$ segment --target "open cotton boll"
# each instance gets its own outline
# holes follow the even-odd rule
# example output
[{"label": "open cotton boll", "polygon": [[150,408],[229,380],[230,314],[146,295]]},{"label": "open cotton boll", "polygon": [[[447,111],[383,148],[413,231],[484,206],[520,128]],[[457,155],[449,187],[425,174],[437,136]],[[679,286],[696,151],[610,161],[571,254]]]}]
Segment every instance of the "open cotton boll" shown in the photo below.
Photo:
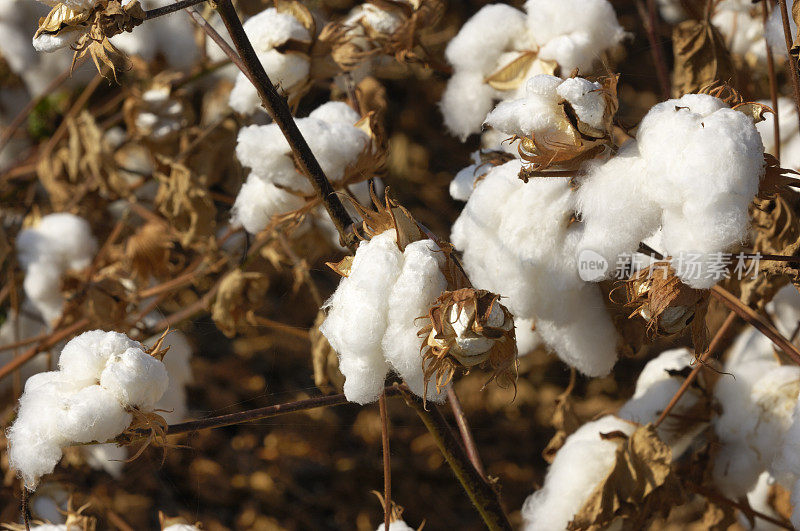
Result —
[{"label": "open cotton boll", "polygon": [[142,345],[121,333],[110,331],[95,330],[82,333],[68,342],[62,350],[59,359],[59,371],[68,379],[81,387],[98,383],[105,368],[112,357],[119,355],[130,349],[143,349]]},{"label": "open cotton boll", "polygon": [[[781,9],[773,9],[769,17],[765,26],[765,35],[767,43],[769,44],[773,53],[778,57],[787,57],[787,49],[782,20]],[[789,13],[790,33],[793,36],[797,35],[797,26],[791,14],[793,8],[794,0],[787,0],[786,4]]]},{"label": "open cotton boll", "polygon": [[62,269],[81,269],[88,266],[97,249],[97,243],[91,232],[90,225],[83,219],[70,213],[57,213],[44,216],[33,228],[26,229],[20,232],[16,240],[18,258],[22,266],[26,267],[32,263],[46,259],[54,262]]},{"label": "open cotton boll", "polygon": [[526,96],[522,98],[499,103],[486,118],[485,123],[507,134],[514,134],[522,136],[546,136],[554,141],[558,140],[560,135],[567,139],[565,130],[568,126],[558,105],[559,97],[557,90],[563,79],[554,76],[541,75],[530,78],[526,84]]},{"label": "open cotton boll", "polygon": [[88,445],[82,448],[83,454],[88,465],[95,470],[103,470],[116,480],[120,478],[124,469],[126,460],[128,457],[128,451],[126,447],[118,446],[114,443]]},{"label": "open cotton boll", "polygon": [[[306,79],[309,72],[310,62],[307,56],[294,53],[282,53],[274,49],[291,39],[304,42],[311,42],[311,36],[308,31],[296,18],[286,13],[279,13],[276,9],[271,7],[245,21],[243,27],[252,44],[256,53],[272,83],[281,86],[286,92]],[[239,73],[229,99],[229,106],[239,113],[250,114],[260,107],[260,101],[256,89],[243,73]]]},{"label": "open cotton boll", "polygon": [[[620,417],[643,425],[655,422],[668,403],[682,385],[682,377],[672,375],[667,371],[679,371],[690,366],[694,357],[687,348],[681,348],[665,351],[647,363],[638,378],[634,395],[616,414]],[[680,457],[693,440],[705,427],[707,423],[697,423],[693,426],[686,426],[685,422],[678,420],[696,405],[702,396],[696,389],[689,389],[680,399],[673,408],[674,416],[666,419],[657,429],[658,437],[672,447],[673,459]]]},{"label": "open cotton boll", "polygon": [[467,71],[485,75],[489,73],[495,67],[497,59],[503,52],[513,48],[514,43],[522,38],[526,32],[524,13],[510,6],[503,4],[492,4],[483,7],[461,27],[457,35],[449,42],[445,51],[445,56],[448,62],[458,71]]},{"label": "open cotton boll", "polygon": [[[425,390],[421,351],[424,339],[417,335],[421,327],[417,319],[426,316],[438,297],[448,286],[440,268],[444,262],[444,255],[436,243],[431,240],[422,240],[410,243],[404,250],[402,267],[391,289],[388,300],[387,320],[388,325],[381,344],[386,359],[392,367],[404,380],[415,394],[423,396]],[[438,402],[444,401],[446,393],[438,394],[435,385],[429,385],[427,399]]]},{"label": "open cotton boll", "polygon": [[[770,502],[771,494],[771,489],[775,482],[773,478],[765,472],[760,475],[754,488],[747,493],[747,501],[752,509],[761,513],[777,519],[781,518],[779,514],[775,511]],[[762,531],[776,531],[783,528],[757,517],[752,524],[741,512],[737,516],[738,522],[744,529]]]},{"label": "open cotton boll", "polygon": [[393,286],[402,269],[403,256],[396,244],[396,231],[388,230],[359,245],[354,258],[349,277],[343,278],[334,294],[325,304],[328,314],[320,329],[335,351],[339,354],[340,368],[345,377],[344,392],[348,400],[363,404],[375,401],[380,394],[389,368],[381,349],[381,342],[387,327],[388,300]]},{"label": "open cotton boll", "polygon": [[[113,45],[128,54],[137,55],[149,62],[154,61],[158,55],[163,56],[170,68],[178,70],[188,70],[200,57],[200,51],[195,40],[193,23],[186,17],[165,16],[154,19],[135,27],[132,31],[120,33],[110,39]],[[174,2],[170,0],[141,0],[142,8],[148,10],[166,6]]]},{"label": "open cotton boll", "polygon": [[446,127],[463,141],[473,133],[479,132],[486,116],[492,109],[496,91],[490,86],[484,82],[484,74],[476,71],[458,71],[451,77],[443,94],[440,106]]},{"label": "open cotton boll", "polygon": [[61,270],[54,264],[50,262],[34,262],[27,267],[23,285],[24,292],[31,304],[41,315],[44,321],[49,324],[61,316],[64,300],[60,292]]},{"label": "open cotton boll", "polygon": [[267,227],[273,216],[301,208],[306,203],[302,198],[266,182],[256,175],[250,175],[242,186],[236,198],[232,211],[232,217],[231,222],[235,225],[242,225],[248,233],[256,234]]},{"label": "open cotton boll", "polygon": [[[795,170],[800,169],[800,133],[798,133],[798,124],[796,107],[793,100],[785,97],[779,97],[777,110],[780,127],[780,145],[781,166]],[[774,135],[774,123],[775,117],[773,113],[766,113],[763,120],[755,125],[761,135],[765,148],[765,152],[776,155],[776,145]],[[758,103],[772,107],[772,102],[768,100],[762,100]]]},{"label": "open cotton boll", "polygon": [[729,8],[724,2],[716,10],[711,22],[720,32],[724,38],[730,52],[744,58],[751,64],[766,65],[766,55],[767,51],[764,33],[764,24],[759,9],[756,16],[752,16],[749,12]]},{"label": "open cotton boll", "polygon": [[612,6],[607,0],[528,0],[525,5],[529,31],[540,46],[539,56],[543,59],[556,61],[561,67],[562,72],[569,72],[577,68],[581,71],[590,71],[595,63],[601,60],[604,52],[621,43],[627,34],[619,24]]},{"label": "open cotton boll", "polygon": [[115,354],[110,357],[100,377],[100,385],[111,392],[123,406],[133,406],[146,410],[151,410],[165,392],[169,384],[169,378],[164,363],[146,353],[140,348],[129,348],[123,352]]},{"label": "open cotton boll", "polygon": [[566,529],[568,524],[584,504],[597,485],[608,475],[616,461],[617,443],[601,438],[601,434],[619,431],[631,436],[637,425],[611,415],[607,415],[595,421],[586,423],[566,439],[564,445],[556,454],[555,458],[549,468],[542,488],[527,498],[522,508],[525,531]]},{"label": "open cotton boll", "polygon": [[793,337],[800,321],[800,294],[793,284],[789,284],[778,291],[770,302],[766,307],[767,311],[772,317],[773,322],[780,333],[786,337]]}]

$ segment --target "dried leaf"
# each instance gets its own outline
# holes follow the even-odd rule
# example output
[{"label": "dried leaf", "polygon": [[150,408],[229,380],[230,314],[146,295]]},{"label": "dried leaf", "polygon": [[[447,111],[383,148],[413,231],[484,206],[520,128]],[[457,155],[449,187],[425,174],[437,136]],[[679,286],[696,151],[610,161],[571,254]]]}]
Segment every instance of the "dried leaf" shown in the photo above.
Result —
[{"label": "dried leaf", "polygon": [[765,120],[765,114],[768,112],[774,114],[776,113],[769,106],[755,102],[748,102],[736,105],[732,107],[732,109],[743,113],[752,119],[754,124]]},{"label": "dried leaf", "polygon": [[685,94],[695,92],[700,88],[715,81],[727,82],[733,80],[735,72],[730,54],[725,46],[723,38],[717,29],[707,20],[687,20],[674,27],[673,34],[673,50],[675,61],[673,80],[673,97],[679,97]]},{"label": "dried leaf", "polygon": [[669,446],[658,439],[654,426],[648,425],[636,429],[629,438],[614,438],[618,444],[615,465],[606,478],[597,486],[584,505],[569,525],[568,529],[595,530],[604,529],[616,520],[623,519],[626,527],[632,529],[646,529],[649,521],[660,515],[666,515],[672,507],[682,502],[682,495],[679,483],[671,468],[672,452]]}]

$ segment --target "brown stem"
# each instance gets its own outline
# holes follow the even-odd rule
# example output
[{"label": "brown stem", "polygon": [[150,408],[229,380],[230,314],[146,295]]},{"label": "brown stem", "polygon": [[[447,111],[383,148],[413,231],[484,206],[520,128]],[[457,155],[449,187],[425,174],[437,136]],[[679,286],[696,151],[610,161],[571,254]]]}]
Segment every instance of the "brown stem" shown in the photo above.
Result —
[{"label": "brown stem", "polygon": [[181,0],[171,4],[158,8],[145,11],[145,20],[148,20],[156,18],[179,11],[179,10],[187,8],[206,1],[207,0]]},{"label": "brown stem", "polygon": [[766,26],[769,15],[767,0],[762,0],[761,4],[762,12],[762,19],[765,29],[765,40],[767,63],[770,86],[770,96],[772,105],[774,112],[773,129],[775,148],[775,157],[780,162],[780,129],[778,113],[778,100],[777,81],[774,63],[774,58],[771,46],[766,39]]},{"label": "brown stem", "polygon": [[[788,10],[786,0],[778,0],[784,32],[784,36],[786,44],[787,58],[787,66],[792,84],[794,97],[798,115],[798,121],[800,124],[800,73],[798,69],[797,61],[791,53],[792,41]],[[780,141],[776,138],[776,142]]]},{"label": "brown stem", "polygon": [[646,0],[647,3],[646,8],[642,0],[637,0],[637,10],[645,28],[650,47],[650,50],[658,79],[662,94],[662,98],[666,100],[670,98],[671,86],[669,78],[669,71],[663,56],[661,47],[657,37],[657,19],[655,9],[654,0]]},{"label": "brown stem", "polygon": [[84,318],[76,322],[69,326],[54,332],[19,356],[14,358],[8,363],[0,368],[0,380],[6,377],[41,352],[47,350],[74,333],[90,324],[89,320]]},{"label": "brown stem", "polygon": [[480,476],[486,481],[487,477],[466,417],[458,397],[453,386],[448,386],[448,401],[452,410],[466,451],[470,461]]},{"label": "brown stem", "polygon": [[694,381],[705,364],[717,350],[721,341],[732,325],[735,321],[736,313],[731,311],[713,338],[705,352],[696,360],[696,364],[690,373],[683,382],[681,386],[673,396],[654,424],[656,428],[665,420],[680,399]]},{"label": "brown stem", "polygon": [[217,9],[233,41],[235,46],[247,69],[264,107],[282,131],[304,175],[308,178],[314,189],[316,194],[323,202],[339,234],[342,244],[353,249],[358,242],[351,219],[296,124],[286,101],[277,91],[266,72],[242,26],[231,0],[220,0],[217,4]]},{"label": "brown stem", "polygon": [[388,417],[386,405],[386,392],[384,388],[384,392],[380,395],[379,404],[381,423],[382,456],[384,479],[384,527],[385,531],[390,530],[391,516],[391,462],[390,445],[388,427]]},{"label": "brown stem", "polygon": [[501,506],[498,494],[491,485],[485,482],[475,469],[444,418],[438,408],[432,406],[430,410],[426,410],[421,400],[402,387],[398,387],[407,404],[412,407],[436,442],[437,446],[464,489],[489,530],[511,530],[511,525]]},{"label": "brown stem", "polygon": [[764,318],[732,294],[720,286],[716,285],[711,288],[711,295],[718,299],[726,306],[744,320],[753,326],[769,338],[775,345],[786,353],[796,364],[800,365],[800,350],[781,334],[775,327]]},{"label": "brown stem", "polygon": [[737,509],[746,515],[751,514],[775,525],[791,531],[795,530],[791,523],[781,520],[775,518],[755,510],[748,506],[730,499],[710,489],[697,485],[690,485],[690,489],[716,503],[721,503]]}]

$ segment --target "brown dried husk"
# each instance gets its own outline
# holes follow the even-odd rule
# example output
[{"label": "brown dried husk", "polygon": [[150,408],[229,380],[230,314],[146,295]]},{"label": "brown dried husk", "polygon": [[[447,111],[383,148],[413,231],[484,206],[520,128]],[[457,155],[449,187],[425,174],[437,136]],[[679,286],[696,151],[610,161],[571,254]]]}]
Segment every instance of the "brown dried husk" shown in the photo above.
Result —
[{"label": "brown dried husk", "polygon": [[605,529],[615,521],[619,522],[624,530],[646,529],[649,522],[659,516],[666,516],[673,506],[680,505],[684,500],[680,484],[671,466],[672,454],[670,447],[659,439],[653,425],[638,427],[629,438],[621,433],[607,434],[604,439],[618,443],[614,466],[607,476],[595,489],[567,527],[571,530],[596,530]]},{"label": "brown dried husk", "polygon": [[673,44],[674,64],[672,92],[673,97],[679,97],[685,94],[696,92],[700,88],[716,81],[729,83],[735,80],[735,71],[730,54],[725,45],[723,37],[707,17],[702,20],[686,20],[674,27],[672,37]]},{"label": "brown dried husk", "polygon": [[[512,315],[499,301],[499,295],[469,287],[453,291],[446,291],[438,298],[427,316],[429,321],[419,332],[419,336],[427,339],[421,348],[425,383],[426,388],[432,378],[439,392],[450,383],[456,372],[467,372],[471,367],[480,366],[493,370],[487,384],[494,380],[504,387],[515,384],[517,372],[517,350]],[[476,356],[462,352],[456,341],[456,334],[449,319],[451,308],[456,308],[459,315],[463,310],[474,316],[469,330],[478,337],[490,339],[494,342],[492,347],[484,353]],[[495,304],[499,305],[505,317],[502,328],[489,327],[487,322]]]},{"label": "brown dried husk", "polygon": [[627,306],[635,308],[630,317],[641,316],[647,320],[648,333],[652,336],[668,336],[678,334],[691,325],[692,338],[696,351],[702,352],[707,342],[707,334],[705,319],[709,298],[707,290],[694,289],[682,283],[668,262],[658,262],[640,271],[625,282]]},{"label": "brown dried husk", "polygon": [[211,241],[215,233],[215,226],[216,208],[206,187],[201,183],[198,175],[191,171],[186,165],[161,156],[156,156],[158,164],[154,175],[160,184],[155,199],[155,204],[158,209],[171,223],[172,228],[180,235],[181,244],[188,247],[201,241]]},{"label": "brown dried husk", "polygon": [[338,354],[331,346],[327,339],[319,329],[326,317],[324,312],[320,310],[315,320],[314,324],[309,330],[309,338],[311,342],[311,348],[313,369],[315,385],[324,393],[329,394],[336,392],[342,392],[345,378],[339,369],[339,365]]},{"label": "brown dried husk", "polygon": [[246,319],[249,312],[258,310],[263,304],[266,293],[269,287],[269,279],[263,272],[245,272],[237,268],[225,276],[221,282],[212,309],[212,318],[217,326],[228,338],[253,326]]}]

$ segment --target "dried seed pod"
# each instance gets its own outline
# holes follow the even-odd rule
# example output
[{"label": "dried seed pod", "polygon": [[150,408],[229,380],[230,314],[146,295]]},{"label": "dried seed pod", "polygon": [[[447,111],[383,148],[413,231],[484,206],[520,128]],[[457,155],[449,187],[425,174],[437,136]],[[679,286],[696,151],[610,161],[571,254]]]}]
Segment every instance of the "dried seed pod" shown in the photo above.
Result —
[{"label": "dried seed pod", "polygon": [[626,305],[635,308],[630,318],[638,314],[648,322],[648,332],[652,335],[671,335],[679,333],[691,325],[695,347],[701,349],[705,342],[705,316],[708,300],[707,291],[692,288],[681,282],[668,262],[657,262],[648,268],[641,270],[630,278],[625,285],[627,301]]},{"label": "dried seed pod", "polygon": [[261,272],[244,272],[237,268],[227,274],[222,281],[216,298],[212,308],[212,318],[219,329],[228,337],[232,337],[238,332],[252,326],[247,321],[248,311],[258,309],[269,286],[269,279]]},{"label": "dried seed pod", "polygon": [[173,89],[172,82],[174,75],[160,75],[155,77],[147,89],[143,91],[135,91],[133,95],[126,100],[123,107],[123,113],[128,130],[137,138],[154,143],[155,148],[161,143],[175,139],[192,121],[192,113],[191,108],[181,91]]},{"label": "dried seed pod", "polygon": [[512,314],[499,301],[499,295],[472,288],[464,288],[454,291],[447,291],[439,297],[429,313],[430,322],[418,334],[427,339],[422,348],[426,384],[433,377],[438,390],[445,387],[451,380],[457,370],[465,371],[482,364],[488,364],[494,372],[492,379],[503,377],[504,383],[513,382],[516,372],[516,344]]}]

